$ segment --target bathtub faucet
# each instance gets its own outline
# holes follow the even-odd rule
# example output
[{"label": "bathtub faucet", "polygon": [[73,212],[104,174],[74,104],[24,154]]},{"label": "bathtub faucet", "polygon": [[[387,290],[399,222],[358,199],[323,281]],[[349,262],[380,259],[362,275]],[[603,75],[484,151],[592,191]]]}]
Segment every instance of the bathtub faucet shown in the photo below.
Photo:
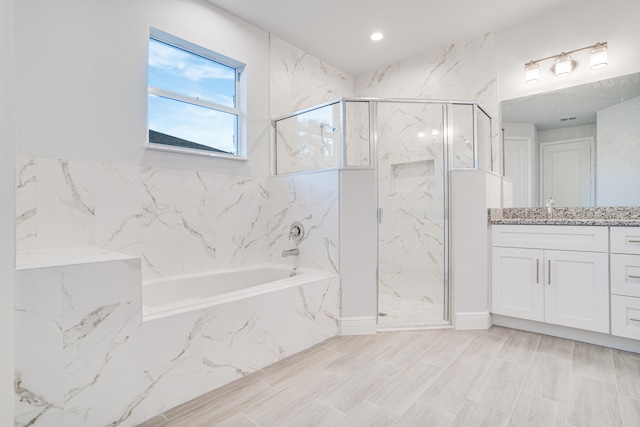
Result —
[{"label": "bathtub faucet", "polygon": [[299,255],[299,250],[298,248],[294,248],[294,249],[287,250],[283,250],[282,253],[282,257],[286,257],[294,255]]}]

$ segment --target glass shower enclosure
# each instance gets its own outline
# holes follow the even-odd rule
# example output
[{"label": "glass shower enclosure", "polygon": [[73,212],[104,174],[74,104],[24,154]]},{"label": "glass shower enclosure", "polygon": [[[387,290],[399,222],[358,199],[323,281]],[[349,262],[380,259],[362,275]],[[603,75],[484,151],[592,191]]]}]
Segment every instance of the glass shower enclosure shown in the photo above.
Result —
[{"label": "glass shower enclosure", "polygon": [[275,121],[276,135],[276,174],[328,168],[375,168],[376,180],[370,191],[376,191],[378,203],[378,282],[378,329],[436,326],[450,324],[449,275],[449,171],[456,169],[491,169],[491,118],[475,103],[411,100],[345,98],[284,117]]}]

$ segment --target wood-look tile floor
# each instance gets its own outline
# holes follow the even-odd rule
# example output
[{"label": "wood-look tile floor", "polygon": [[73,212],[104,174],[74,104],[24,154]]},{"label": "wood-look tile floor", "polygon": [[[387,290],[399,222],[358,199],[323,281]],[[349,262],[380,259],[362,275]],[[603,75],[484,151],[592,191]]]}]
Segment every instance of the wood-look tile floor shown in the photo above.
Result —
[{"label": "wood-look tile floor", "polygon": [[334,337],[310,349],[286,359],[145,422],[144,427],[255,426],[338,426],[343,427],[374,426],[576,426],[640,426],[640,355],[573,341],[501,327],[493,327],[485,331],[455,331],[451,330],[387,332],[374,335]]}]

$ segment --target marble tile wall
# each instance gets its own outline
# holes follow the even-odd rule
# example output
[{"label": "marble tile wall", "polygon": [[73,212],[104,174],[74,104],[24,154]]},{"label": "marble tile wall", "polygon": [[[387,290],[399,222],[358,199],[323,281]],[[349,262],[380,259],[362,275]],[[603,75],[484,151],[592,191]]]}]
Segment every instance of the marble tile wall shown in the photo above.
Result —
[{"label": "marble tile wall", "polygon": [[402,98],[439,99],[469,101],[478,101],[493,119],[492,134],[493,157],[492,162],[494,171],[499,171],[499,131],[498,120],[499,105],[497,91],[497,79],[495,51],[495,33],[489,33],[469,40],[456,42],[439,49],[433,50],[357,77],[355,81],[355,96]]},{"label": "marble tile wall", "polygon": [[113,425],[132,426],[144,420],[141,403],[143,395],[142,346],[142,325],[140,275],[140,260],[124,256],[121,260],[18,270],[15,277],[15,327],[17,339],[15,345],[15,426],[94,425]]},{"label": "marble tile wall", "polygon": [[[273,262],[318,269],[339,274],[339,170],[327,170],[310,173],[277,176],[270,179],[270,205],[268,211],[269,258]],[[289,238],[290,225],[295,221],[301,221],[305,229],[305,235],[299,243]],[[296,248],[300,250],[299,256],[281,257],[282,250]]]},{"label": "marble tile wall", "polygon": [[[201,310],[142,322],[141,281],[140,259],[120,254],[120,259],[105,258],[61,266],[24,267],[16,275],[15,325],[17,337],[29,337],[16,341],[15,392],[16,426],[89,425],[133,426],[164,411],[323,341],[337,333],[340,314],[340,281],[338,275],[324,274],[296,286]],[[80,260],[91,248],[79,247],[73,259]],[[50,264],[41,257],[32,261],[30,266]],[[60,263],[66,262],[69,251],[54,250],[64,256]]]},{"label": "marble tile wall", "polygon": [[[354,78],[349,75],[279,38],[271,34],[270,39],[270,113],[272,119],[344,97],[354,96]],[[312,169],[317,167],[338,166],[340,159],[340,148],[338,144],[340,132],[339,108],[335,106],[329,114],[328,108],[318,117],[312,113],[313,119],[298,123],[292,119],[287,120],[296,124],[288,125],[281,123],[278,129],[278,174]],[[298,135],[301,125],[305,127],[304,131],[308,136],[301,145],[299,138],[292,137]],[[276,137],[275,129],[272,129],[272,142]],[[283,145],[283,140],[294,141]],[[329,125],[321,127],[322,122]]]},{"label": "marble tile wall", "polygon": [[370,157],[372,141],[371,143],[369,112],[369,103],[365,102],[345,101],[345,107],[346,123],[345,134],[346,166],[360,166],[364,167],[373,166]]},{"label": "marble tile wall", "polygon": [[148,418],[180,404],[318,343],[337,333],[340,308],[339,278],[336,276],[202,310],[150,321],[143,323],[145,380],[144,407]]},{"label": "marble tile wall", "polygon": [[272,119],[293,112],[344,97],[353,96],[354,92],[354,78],[349,75],[298,48],[271,34],[270,39],[270,112]]},{"label": "marble tile wall", "polygon": [[[16,175],[17,225],[17,251],[46,248],[93,245],[142,258],[142,280],[271,261],[298,262],[300,266],[317,268],[336,273],[338,244],[338,171],[329,171],[270,178],[255,178],[189,171],[66,160],[34,158],[18,158]],[[306,238],[298,244],[302,255],[286,260],[280,257],[282,250],[297,246],[288,237],[290,224],[301,220],[307,230]]]},{"label": "marble tile wall", "polygon": [[[142,272],[143,280],[268,261],[271,252],[279,253],[290,244],[279,234],[269,237],[272,233],[283,233],[294,219],[309,222],[310,237],[305,244],[309,268],[331,263],[312,261],[310,250],[320,250],[319,257],[327,259],[328,248],[337,248],[336,231],[327,231],[329,235],[317,236],[326,215],[334,215],[326,224],[337,229],[337,179],[324,180],[311,174],[289,179],[241,177],[193,171],[137,167],[102,163],[34,158],[18,158],[16,182],[17,220],[17,251],[57,247],[94,245],[142,258]],[[315,185],[315,195],[327,191],[316,200],[307,190]],[[280,195],[278,200],[270,200],[272,195]],[[269,249],[275,241],[279,246]],[[319,240],[312,243],[316,235]]]}]

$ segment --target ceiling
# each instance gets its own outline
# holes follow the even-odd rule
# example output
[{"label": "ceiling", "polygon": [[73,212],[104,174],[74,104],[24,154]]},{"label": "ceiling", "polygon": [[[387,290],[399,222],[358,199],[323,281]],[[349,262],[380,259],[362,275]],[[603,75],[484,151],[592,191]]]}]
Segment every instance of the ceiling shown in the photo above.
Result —
[{"label": "ceiling", "polygon": [[[565,6],[578,3],[582,0],[415,0],[206,0],[211,3],[281,38],[349,74],[354,77],[447,44],[500,29]],[[379,42],[370,41],[369,36],[375,31],[383,32],[385,38]]]},{"label": "ceiling", "polygon": [[640,96],[640,73],[628,75],[544,93],[508,100],[502,102],[502,121],[516,123],[534,123],[538,130],[545,130],[584,125],[596,123],[596,113],[624,101]]}]

